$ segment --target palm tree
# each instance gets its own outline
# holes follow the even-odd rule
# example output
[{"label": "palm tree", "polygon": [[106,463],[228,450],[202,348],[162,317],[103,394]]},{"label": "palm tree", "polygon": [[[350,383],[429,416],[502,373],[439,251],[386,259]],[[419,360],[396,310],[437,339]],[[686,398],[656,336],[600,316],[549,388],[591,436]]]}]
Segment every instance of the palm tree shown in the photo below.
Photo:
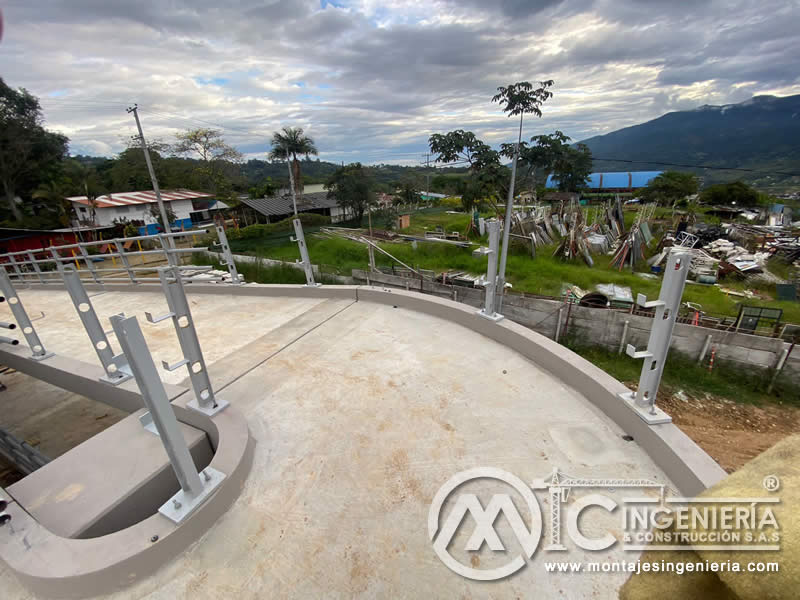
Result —
[{"label": "palm tree", "polygon": [[298,156],[318,155],[313,139],[305,135],[303,129],[299,127],[285,127],[280,131],[274,133],[271,141],[272,147],[269,158],[273,160],[291,160],[290,171],[293,181],[293,193],[298,196],[302,195],[303,187]]},{"label": "palm tree", "polygon": [[70,221],[71,203],[65,199],[65,194],[62,186],[58,182],[52,181],[40,184],[38,188],[32,193],[32,198],[44,201],[51,209],[55,209],[58,214],[59,223],[63,226],[68,227],[71,225]]}]

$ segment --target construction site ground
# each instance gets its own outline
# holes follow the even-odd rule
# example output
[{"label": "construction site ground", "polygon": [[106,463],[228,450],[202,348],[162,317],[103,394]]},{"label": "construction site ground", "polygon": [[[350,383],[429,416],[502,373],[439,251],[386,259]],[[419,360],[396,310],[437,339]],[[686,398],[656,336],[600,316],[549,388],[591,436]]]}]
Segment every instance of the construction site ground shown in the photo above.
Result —
[{"label": "construction site ground", "polygon": [[[692,393],[663,385],[659,395],[659,406],[672,417],[674,422],[728,472],[733,472],[750,460],[789,435],[800,432],[800,407],[787,404],[771,403],[758,405],[738,402],[708,394]],[[635,388],[635,383],[628,383],[629,387]]]}]

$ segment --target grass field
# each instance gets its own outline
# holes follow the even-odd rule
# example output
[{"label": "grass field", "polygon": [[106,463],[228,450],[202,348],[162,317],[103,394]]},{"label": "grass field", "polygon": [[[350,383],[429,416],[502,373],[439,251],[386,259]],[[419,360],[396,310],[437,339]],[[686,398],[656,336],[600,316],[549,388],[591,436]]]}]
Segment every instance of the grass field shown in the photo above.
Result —
[{"label": "grass field", "polygon": [[[800,406],[800,382],[794,381],[789,374],[783,373],[778,377],[770,394],[767,391],[773,372],[765,369],[743,369],[735,364],[716,361],[712,372],[687,356],[673,350],[668,356],[662,382],[671,388],[680,389],[696,395],[706,393],[719,397],[745,403],[759,404],[778,401],[782,403]],[[620,381],[638,381],[641,370],[641,361],[597,346],[593,346],[574,340],[565,340],[565,345]]]},{"label": "grass field", "polygon": [[[620,271],[610,266],[611,256],[603,255],[594,256],[595,266],[590,268],[581,261],[565,262],[553,257],[554,246],[537,248],[537,258],[532,259],[526,246],[512,244],[508,260],[507,279],[516,291],[558,297],[563,283],[571,283],[589,291],[602,282],[631,287],[634,297],[641,292],[651,299],[658,297],[660,281],[637,276],[628,269]],[[418,242],[415,250],[410,243],[385,243],[379,245],[403,262],[413,267],[437,271],[462,270],[477,274],[486,273],[487,258],[472,258],[471,250],[432,242]],[[352,269],[364,269],[368,262],[367,248],[363,244],[339,238],[327,238],[312,234],[306,237],[311,260],[326,272],[349,275]],[[701,305],[706,312],[713,315],[736,316],[743,298],[727,295],[714,286],[687,284],[683,299]],[[300,257],[297,245],[286,236],[267,240],[261,239],[237,240],[230,242],[234,252],[293,262]],[[412,216],[412,226],[403,233],[420,234],[441,224],[446,231],[465,231],[469,219],[468,215],[439,213]],[[744,304],[780,308],[784,310],[783,321],[800,323],[800,303],[747,299]],[[380,253],[376,253],[376,264],[390,267],[394,261]],[[742,289],[747,286],[741,283],[733,282],[724,284],[731,289]],[[643,271],[648,268],[643,261],[640,266]],[[474,240],[486,244],[485,240]]]}]

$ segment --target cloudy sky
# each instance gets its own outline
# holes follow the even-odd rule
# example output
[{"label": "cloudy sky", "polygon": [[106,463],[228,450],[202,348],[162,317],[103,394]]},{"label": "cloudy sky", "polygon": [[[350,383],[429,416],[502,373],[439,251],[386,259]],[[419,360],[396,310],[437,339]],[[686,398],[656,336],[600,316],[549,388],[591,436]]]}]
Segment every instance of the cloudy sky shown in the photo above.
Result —
[{"label": "cloudy sky", "polygon": [[521,80],[555,79],[554,98],[545,105],[543,118],[527,122],[526,136],[560,129],[577,140],[653,118],[667,111],[743,101],[755,94],[800,94],[800,0],[719,1],[709,0],[162,0],[2,0],[5,27],[0,49],[0,74],[11,86],[22,86],[41,97],[48,126],[69,135],[72,153],[114,155],[136,131],[125,107],[138,102],[146,136],[170,141],[177,130],[210,125],[223,129],[226,139],[249,157],[264,158],[271,132],[284,125],[301,125],[316,140],[322,160],[412,163],[419,161],[429,134],[460,128],[472,130],[493,145],[514,137],[514,125],[489,101],[497,86]]}]

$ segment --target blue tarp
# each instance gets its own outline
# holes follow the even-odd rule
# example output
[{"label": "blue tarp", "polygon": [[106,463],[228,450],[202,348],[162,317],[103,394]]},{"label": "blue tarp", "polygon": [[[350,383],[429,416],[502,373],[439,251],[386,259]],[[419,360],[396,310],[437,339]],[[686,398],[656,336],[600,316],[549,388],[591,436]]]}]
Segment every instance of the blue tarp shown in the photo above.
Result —
[{"label": "blue tarp", "polygon": [[[633,172],[617,172],[591,173],[588,177],[588,182],[587,187],[591,189],[633,189],[646,187],[649,182],[663,172],[661,171],[637,171]],[[551,174],[547,180],[546,187],[550,189],[557,189],[557,182]]]},{"label": "blue tarp", "polygon": [[[162,228],[157,223],[151,223],[139,228],[138,227],[139,235],[154,235],[162,232]],[[192,228],[193,224],[190,218],[180,219],[172,223],[171,227],[173,231],[178,230],[179,232],[182,228],[187,230]]]}]

